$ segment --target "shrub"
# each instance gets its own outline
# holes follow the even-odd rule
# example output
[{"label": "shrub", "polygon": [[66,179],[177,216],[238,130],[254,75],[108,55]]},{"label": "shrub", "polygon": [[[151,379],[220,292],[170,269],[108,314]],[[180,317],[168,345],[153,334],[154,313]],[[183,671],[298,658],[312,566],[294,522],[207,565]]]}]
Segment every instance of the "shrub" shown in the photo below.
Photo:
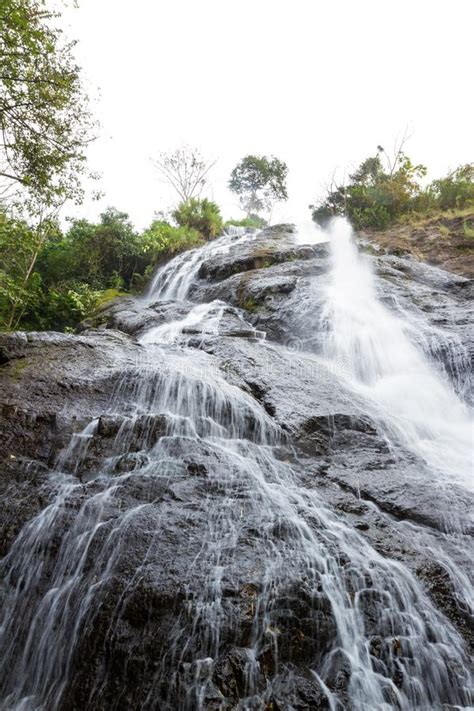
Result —
[{"label": "shrub", "polygon": [[428,189],[433,196],[435,201],[439,208],[443,210],[450,209],[463,209],[474,205],[474,162],[460,166],[454,171],[444,178],[433,181]]},{"label": "shrub", "polygon": [[[139,255],[137,249],[137,236],[126,214],[111,208],[101,214],[99,223],[95,224],[83,219],[74,221],[66,234],[48,242],[39,257],[37,267],[41,272],[46,285],[58,284],[68,280],[82,281],[99,290],[107,286],[128,286],[136,267]],[[120,284],[116,283],[119,278]]]},{"label": "shrub", "polygon": [[310,207],[314,220],[320,224],[325,222],[334,215],[345,215],[352,221],[356,228],[372,228],[381,229],[416,212],[427,214],[438,210],[461,209],[474,205],[474,163],[461,166],[444,178],[434,181],[424,190],[419,181],[426,173],[426,168],[422,165],[415,165],[401,150],[397,155],[395,163],[384,167],[380,156],[385,152],[379,146],[378,154],[363,161],[355,173],[349,176],[347,185],[336,185],[331,187],[325,198]]},{"label": "shrub", "polygon": [[165,221],[159,220],[155,220],[138,238],[137,243],[141,267],[153,266],[161,261],[163,261],[178,253],[195,247],[204,243],[204,239],[198,231],[187,226],[175,227]]},{"label": "shrub", "polygon": [[70,283],[57,288],[49,289],[44,298],[42,312],[35,320],[43,324],[43,328],[51,328],[62,330],[75,327],[80,321],[93,312],[99,303],[101,291],[92,289],[88,284],[80,283]]},{"label": "shrub", "polygon": [[[177,253],[204,244],[204,238],[197,230],[186,226],[173,226],[164,220],[155,220],[141,235],[135,232],[125,213],[110,209],[101,215],[98,225],[82,220],[75,221],[64,236],[54,222],[45,229],[33,228],[0,212],[0,330],[12,328],[70,330],[102,304],[130,290],[139,290],[145,286],[156,265]],[[204,201],[206,210],[214,204]]]},{"label": "shrub", "polygon": [[206,199],[191,198],[191,199],[180,204],[173,213],[173,217],[180,227],[185,227],[198,232],[205,240],[209,240],[218,236],[223,231],[223,222],[219,207],[213,202]]},{"label": "shrub", "polygon": [[4,212],[0,210],[0,329],[15,329],[19,324],[26,310],[41,300],[41,277],[33,270],[39,252],[41,248],[43,236],[23,222],[12,218]]},{"label": "shrub", "polygon": [[74,329],[82,319],[92,313],[99,303],[102,292],[93,289],[87,284],[71,282],[45,289],[41,281],[41,275],[36,271],[31,280],[29,291],[30,295],[36,285],[35,298],[24,302],[21,314],[21,328],[28,330],[57,330],[61,331]]}]

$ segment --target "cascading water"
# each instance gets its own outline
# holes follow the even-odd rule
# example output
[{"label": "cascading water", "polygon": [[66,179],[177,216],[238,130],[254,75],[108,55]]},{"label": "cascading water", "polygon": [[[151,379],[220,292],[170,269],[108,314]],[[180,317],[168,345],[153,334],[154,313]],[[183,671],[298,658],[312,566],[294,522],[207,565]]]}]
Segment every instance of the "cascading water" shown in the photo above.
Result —
[{"label": "cascading water", "polygon": [[[139,586],[153,577],[160,555],[167,555],[169,531],[153,506],[169,484],[207,470],[209,493],[199,500],[199,519],[207,529],[203,540],[188,542],[193,551],[186,597],[146,680],[147,693],[140,708],[193,711],[231,708],[216,692],[213,681],[232,640],[245,661],[237,709],[252,711],[270,708],[275,688],[291,696],[295,674],[280,662],[285,653],[278,626],[288,621],[287,599],[297,599],[312,634],[293,643],[307,649],[306,674],[322,690],[321,708],[373,711],[468,708],[472,701],[468,663],[461,637],[435,607],[412,574],[402,564],[386,559],[324,504],[315,487],[302,485],[299,476],[304,467],[285,434],[257,400],[224,377],[210,354],[193,348],[188,331],[201,324],[206,335],[217,336],[224,303],[195,304],[184,318],[142,333],[143,353],[138,363],[122,374],[104,422],[93,420],[58,459],[54,481],[58,492],[52,503],[25,527],[2,564],[5,572],[4,603],[0,649],[6,663],[1,688],[2,709],[53,711],[69,708],[67,696],[83,641],[101,628],[100,613],[112,605],[104,643],[104,658]],[[329,326],[328,357],[343,357],[350,365],[350,386],[367,401],[389,430],[438,467],[446,465],[444,447],[455,443],[456,455],[447,462],[452,477],[463,471],[462,435],[433,412],[427,424],[411,392],[420,378],[428,409],[442,408],[464,428],[465,413],[445,384],[435,377],[403,334],[401,325],[384,311],[375,299],[371,278],[353,252],[348,232],[334,238],[335,260],[326,316]],[[252,239],[252,235],[235,234],[175,259],[154,277],[148,299],[185,299],[208,252],[228,251],[236,241]],[[113,429],[113,445],[100,470],[78,480],[87,465],[88,451],[106,426]],[[83,709],[104,708],[101,695],[107,684],[107,668],[98,664],[85,694]],[[228,598],[237,564],[253,582],[240,587],[246,604],[237,615]],[[138,527],[147,532],[139,566],[127,572],[127,551],[136,544],[130,532]],[[121,494],[128,487],[150,488],[149,502],[121,511]],[[252,547],[247,544],[247,521],[259,521]],[[117,598],[110,598],[111,586],[126,571],[127,576]],[[154,624],[152,606],[142,621],[144,632]],[[198,452],[207,465],[188,462]],[[257,340],[255,348],[279,348]],[[118,696],[113,708],[123,708]],[[131,471],[123,466],[133,458]]]},{"label": "cascading water", "polygon": [[377,298],[375,279],[369,264],[360,255],[353,241],[350,225],[344,220],[337,219],[332,222],[330,231],[333,259],[332,279],[327,295],[326,307],[323,315],[328,331],[325,348],[328,358],[341,358],[346,366],[351,387],[365,400],[372,415],[384,424],[390,436],[397,438],[431,466],[433,479],[438,484],[451,480],[472,488],[474,484],[473,469],[473,435],[472,422],[466,405],[460,401],[448,380],[440,376],[412,340],[414,328],[407,319],[403,320],[388,310]]},{"label": "cascading water", "polygon": [[246,241],[252,238],[256,231],[247,232],[244,228],[234,227],[228,227],[226,235],[207,244],[203,247],[194,249],[179,255],[163,268],[158,270],[151,282],[147,292],[147,298],[183,300],[187,298],[191,286],[199,271],[201,265],[206,257],[227,253],[231,247],[242,241]]}]

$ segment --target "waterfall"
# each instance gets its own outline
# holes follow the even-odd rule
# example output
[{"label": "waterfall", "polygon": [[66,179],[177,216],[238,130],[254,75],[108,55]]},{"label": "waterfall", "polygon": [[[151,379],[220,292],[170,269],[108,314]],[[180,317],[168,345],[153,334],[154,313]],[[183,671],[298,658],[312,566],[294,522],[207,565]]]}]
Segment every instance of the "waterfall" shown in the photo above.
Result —
[{"label": "waterfall", "polygon": [[[291,695],[295,678],[278,626],[292,623],[287,601],[296,599],[310,634],[291,642],[307,650],[306,677],[320,689],[322,704],[335,711],[407,711],[467,707],[472,701],[468,661],[461,636],[435,606],[407,566],[386,558],[324,502],[314,482],[304,483],[305,463],[261,403],[218,368],[212,354],[192,347],[185,330],[205,322],[205,333],[217,339],[224,303],[192,304],[188,315],[142,334],[140,358],[124,372],[104,417],[90,422],[58,458],[53,476],[58,493],[48,507],[25,526],[2,564],[4,579],[0,650],[4,665],[0,689],[1,708],[23,711],[62,711],[68,708],[68,695],[85,640],[97,638],[99,661],[83,693],[84,709],[103,708],[102,693],[108,682],[107,661],[116,630],[129,624],[128,610],[137,588],[159,584],[160,556],[173,556],[173,536],[179,535],[181,520],[195,519],[196,531],[206,531],[201,540],[189,539],[190,557],[186,596],[173,623],[165,623],[166,642],[153,649],[140,708],[164,711],[201,711],[230,708],[213,683],[232,641],[245,661],[238,706],[239,711],[268,709],[275,688]],[[406,336],[403,323],[377,301],[373,275],[354,249],[348,227],[340,222],[331,229],[334,261],[323,321],[327,332],[326,357],[342,359],[349,365],[348,387],[363,398],[390,435],[398,438],[446,476],[465,479],[466,412],[456,396]],[[254,239],[254,233],[235,232],[174,259],[156,274],[144,301],[192,299],[191,287],[206,256],[231,250],[237,242]],[[108,427],[113,429],[113,444],[100,469],[83,482],[76,478],[87,465],[89,450]],[[179,485],[206,472],[206,493],[190,503],[180,495]],[[164,634],[153,618],[163,612],[150,606],[139,617],[143,635]],[[122,510],[122,493],[134,489],[150,492],[147,501]],[[241,608],[230,602],[235,579],[244,581],[239,590]],[[256,338],[255,349],[281,349]],[[165,515],[168,508],[177,519],[173,531]],[[108,610],[108,627],[102,631],[101,610]],[[249,543],[248,521],[258,521]],[[141,530],[145,543],[142,551],[135,536]],[[129,550],[139,557],[130,571]],[[113,597],[116,580],[124,580]]]},{"label": "waterfall", "polygon": [[182,300],[187,298],[191,286],[199,271],[201,265],[206,257],[228,253],[232,246],[251,239],[258,232],[253,230],[248,231],[244,228],[234,226],[230,226],[223,236],[208,243],[202,247],[187,251],[176,257],[166,265],[158,269],[151,281],[146,293],[147,298],[164,300],[169,299]]},{"label": "waterfall", "polygon": [[442,377],[435,369],[421,348],[414,343],[416,324],[411,324],[406,314],[404,319],[384,306],[378,298],[375,277],[370,265],[358,251],[354,243],[350,225],[344,219],[335,219],[329,229],[333,258],[331,283],[327,291],[326,307],[322,316],[329,334],[324,347],[330,359],[342,359],[346,365],[350,386],[366,401],[368,410],[386,429],[390,437],[398,439],[430,465],[433,481],[439,484],[450,480],[474,489],[472,444],[473,438],[472,420],[465,404],[459,399],[447,377]]}]

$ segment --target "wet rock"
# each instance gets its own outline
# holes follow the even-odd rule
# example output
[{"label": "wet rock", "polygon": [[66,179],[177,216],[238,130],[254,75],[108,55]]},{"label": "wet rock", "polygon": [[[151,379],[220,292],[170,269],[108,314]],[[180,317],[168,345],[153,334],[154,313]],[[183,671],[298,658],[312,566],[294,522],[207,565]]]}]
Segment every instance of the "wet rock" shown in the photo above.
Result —
[{"label": "wet rock", "polygon": [[277,711],[286,711],[290,703],[292,708],[299,711],[323,710],[330,709],[329,701],[316,680],[297,675],[291,672],[289,672],[274,681],[273,685],[273,689],[268,702],[269,706]]},{"label": "wet rock", "polygon": [[115,437],[118,433],[120,429],[123,425],[125,420],[124,416],[117,414],[106,415],[108,414],[99,416],[97,427],[97,435],[107,438]]},{"label": "wet rock", "polygon": [[187,464],[187,469],[188,473],[192,476],[205,476],[208,470],[204,464],[200,463],[191,462]]},{"label": "wet rock", "polygon": [[139,452],[137,453],[128,453],[121,456],[116,462],[114,468],[116,472],[121,473],[133,471],[137,469],[141,469],[151,462],[149,458],[144,452]]},{"label": "wet rock", "polygon": [[[408,461],[403,469],[390,457],[378,456],[375,460],[371,451],[355,442],[346,448],[344,456],[336,456],[327,474],[329,478],[344,487],[358,493],[362,498],[376,503],[380,509],[399,519],[404,519],[429,526],[439,531],[456,531],[466,534],[473,533],[473,522],[470,514],[471,497],[465,490],[454,485],[447,491],[441,488],[435,491],[427,489],[423,465],[418,462],[418,467]],[[355,454],[351,454],[351,446],[359,449]]]},{"label": "wet rock", "polygon": [[457,628],[461,630],[468,644],[471,651],[474,652],[474,628],[472,624],[472,616],[463,601],[459,600],[454,586],[447,569],[441,564],[435,560],[430,561],[426,560],[417,568],[416,572],[419,577],[426,585],[431,595],[438,605]]},{"label": "wet rock", "polygon": [[373,445],[388,451],[387,445],[383,442],[374,440],[377,430],[368,417],[336,413],[331,415],[312,417],[302,423],[297,441],[298,445],[310,453],[325,454],[331,449],[340,446],[347,446],[351,439],[355,439],[360,447],[362,434],[369,435],[368,441]]},{"label": "wet rock", "polygon": [[54,493],[48,486],[49,469],[40,462],[13,455],[0,459],[0,494],[2,501],[2,506],[0,516],[0,558],[6,555],[11,545],[23,526],[43,509],[49,502]]},{"label": "wet rock", "polygon": [[[36,457],[40,444],[40,459],[46,458],[52,434],[65,428],[67,435],[81,428],[84,423],[101,414],[106,409],[116,382],[123,374],[124,369],[137,358],[137,349],[124,334],[111,331],[105,333],[99,332],[78,336],[50,333],[36,333],[22,334],[14,339],[8,334],[0,334],[0,347],[9,359],[0,369],[3,416],[0,421],[0,441],[4,447],[10,446],[13,453]],[[18,433],[21,428],[24,433],[23,441],[18,443]]]},{"label": "wet rock", "polygon": [[[327,517],[335,517],[334,531],[349,530],[356,553],[367,540],[375,552],[412,570],[446,619],[469,641],[469,618],[450,570],[436,559],[445,556],[461,569],[469,569],[461,543],[468,534],[469,498],[454,485],[445,491],[426,487],[429,471],[401,448],[390,447],[378,427],[365,413],[363,403],[344,386],[344,364],[329,365],[320,355],[325,335],[322,314],[329,264],[327,246],[298,247],[288,226],[268,229],[204,262],[192,291],[193,301],[225,300],[218,330],[213,335],[200,326],[184,329],[181,340],[149,353],[134,340],[152,327],[170,323],[190,313],[193,303],[124,299],[108,307],[77,336],[58,334],[11,334],[0,336],[1,409],[0,414],[0,487],[5,503],[0,514],[0,552],[8,553],[20,528],[53,500],[57,485],[54,461],[72,486],[35,557],[43,567],[32,593],[36,604],[55,579],[58,559],[80,570],[69,595],[67,612],[74,625],[54,628],[59,663],[75,671],[65,683],[60,709],[219,709],[327,709],[331,707],[317,674],[344,707],[350,709],[350,664],[340,649],[332,598],[324,591],[321,574],[329,555],[337,560],[351,600],[358,594],[374,669],[385,675],[391,659],[399,660],[403,642],[383,627],[384,589],[371,589],[370,567],[355,570],[339,539],[327,537]],[[403,308],[464,335],[466,282],[403,258],[383,255],[373,262],[383,281],[382,294],[391,309]],[[242,436],[215,438],[215,425],[231,427],[235,414],[228,402],[216,424],[198,402],[192,419],[159,410],[157,392],[179,373],[183,407],[187,405],[186,378],[215,368],[220,388],[229,385],[247,400],[238,403]],[[73,457],[58,460],[58,455],[91,420],[95,424]],[[311,536],[311,552],[293,556],[292,542]],[[272,434],[272,446],[257,447],[262,421]],[[277,465],[293,467],[294,488],[287,486]],[[258,480],[252,479],[253,466],[274,457]],[[75,559],[77,541],[89,541],[80,564]],[[438,361],[449,363],[452,353],[447,340]],[[31,627],[21,619],[15,632],[26,637]],[[271,494],[281,503],[276,513],[269,504]],[[387,688],[387,704],[396,705],[392,690]],[[255,334],[260,328],[267,332],[267,343]],[[404,678],[393,673],[394,684],[401,685]],[[136,396],[145,385],[147,399]],[[290,505],[293,517],[281,513]]]},{"label": "wet rock", "polygon": [[148,329],[182,318],[191,309],[191,304],[172,302],[159,302],[141,297],[121,299],[105,307],[93,318],[82,322],[80,329],[85,332],[92,327],[98,327],[117,330],[135,337],[139,336]]},{"label": "wet rock", "polygon": [[339,423],[345,422],[365,430],[371,426],[368,421],[361,418],[361,411],[353,397],[349,396],[341,386],[338,373],[321,360],[303,352],[297,353],[268,344],[237,340],[229,341],[209,337],[201,342],[201,348],[221,361],[226,378],[251,392],[282,427],[298,438],[310,434],[311,426],[325,432],[326,440],[330,434],[332,418],[336,417]]},{"label": "wet rock", "polygon": [[306,246],[296,244],[285,226],[280,230],[267,229],[259,233],[256,239],[235,246],[227,252],[219,254],[203,261],[198,273],[198,277],[211,283],[224,280],[236,273],[243,273],[253,270],[259,270],[271,267],[279,263],[310,259],[315,257],[324,258],[328,257],[328,249],[327,245]]}]

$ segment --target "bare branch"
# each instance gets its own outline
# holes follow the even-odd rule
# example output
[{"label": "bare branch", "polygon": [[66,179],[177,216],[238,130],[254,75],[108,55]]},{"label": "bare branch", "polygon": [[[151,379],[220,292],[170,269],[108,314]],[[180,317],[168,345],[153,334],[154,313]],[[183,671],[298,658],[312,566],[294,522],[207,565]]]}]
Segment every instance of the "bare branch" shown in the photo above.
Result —
[{"label": "bare branch", "polygon": [[157,159],[152,159],[152,163],[155,167],[165,182],[169,183],[182,202],[186,202],[194,197],[198,197],[202,192],[208,181],[208,174],[217,161],[206,161],[200,154],[197,149],[193,149],[188,146],[183,146],[170,153],[166,153],[162,152]]}]

